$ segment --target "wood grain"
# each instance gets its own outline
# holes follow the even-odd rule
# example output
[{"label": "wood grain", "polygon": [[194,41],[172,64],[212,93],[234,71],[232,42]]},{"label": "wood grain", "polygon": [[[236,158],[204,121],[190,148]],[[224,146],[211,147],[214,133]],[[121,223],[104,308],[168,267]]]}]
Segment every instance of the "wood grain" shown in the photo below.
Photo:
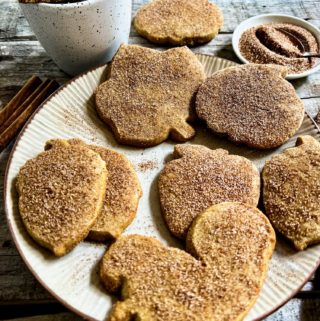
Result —
[{"label": "wood grain", "polygon": [[[287,304],[275,313],[263,320],[268,321],[295,321],[299,320],[306,321],[318,321],[320,313],[320,302],[316,299],[293,299]],[[49,315],[45,315],[35,316],[20,318],[10,319],[10,321],[79,321],[83,319],[70,312],[64,312],[62,313],[56,313]]]},{"label": "wood grain", "polygon": [[[296,0],[287,1],[279,0],[264,0],[248,1],[236,0],[230,1],[222,0],[210,1],[211,2],[215,3],[222,9],[224,16],[224,24],[221,30],[221,33],[232,33],[235,28],[239,23],[248,18],[259,14],[272,13],[282,13],[296,16],[306,20],[320,27],[320,19],[319,15],[320,9],[320,1],[306,0],[302,1]],[[1,0],[0,5],[0,16],[6,19],[0,19],[0,39],[22,39],[35,40],[35,37],[22,14],[17,1],[9,0]],[[132,15],[134,16],[137,10],[145,3],[150,1],[144,0],[133,0]],[[133,27],[131,30],[131,36],[135,36],[136,33]]]},{"label": "wood grain", "polygon": [[[24,321],[69,321],[77,321],[84,320],[80,317],[75,315],[75,314],[68,312],[64,313],[60,313],[49,315],[45,315],[28,317],[24,317],[23,320]],[[10,321],[22,321],[22,319],[21,318],[18,318],[14,319],[10,319]]]}]

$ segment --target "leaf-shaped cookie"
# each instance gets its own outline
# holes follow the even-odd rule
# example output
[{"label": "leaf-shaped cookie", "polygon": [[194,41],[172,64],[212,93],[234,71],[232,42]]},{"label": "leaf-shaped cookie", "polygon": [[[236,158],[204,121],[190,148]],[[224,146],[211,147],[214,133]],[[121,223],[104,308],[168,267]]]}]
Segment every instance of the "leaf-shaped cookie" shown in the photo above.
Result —
[{"label": "leaf-shaped cookie", "polygon": [[109,248],[103,259],[101,269],[101,277],[108,291],[112,293],[121,290],[122,300],[115,304],[108,319],[110,321],[128,321],[134,319],[144,321],[241,321],[256,300],[261,288],[266,274],[268,263],[273,251],[275,243],[275,235],[273,229],[266,216],[257,209],[249,205],[238,203],[221,203],[208,209],[198,216],[192,225],[187,238],[187,248],[191,255],[184,251],[174,248],[166,247],[153,238],[136,235],[132,235],[121,237]]},{"label": "leaf-shaped cookie", "polygon": [[162,52],[151,49],[133,45],[122,45],[112,61],[109,79],[98,87],[96,94],[96,109],[102,120],[110,126],[117,140],[121,143],[137,146],[151,146],[161,143],[171,135],[174,140],[184,141],[193,137],[195,133],[193,128],[186,122],[191,118],[194,95],[200,84],[205,78],[203,67],[194,54],[186,47],[172,49]]},{"label": "leaf-shaped cookie", "polygon": [[287,149],[280,154],[273,156],[271,160],[267,161],[263,169],[262,177],[263,179],[263,199],[266,212],[270,220],[276,229],[292,242],[298,250],[304,250],[307,246],[320,242],[320,142],[310,136],[302,136],[297,138],[296,147]]},{"label": "leaf-shaped cookie", "polygon": [[143,6],[137,13],[134,19],[134,25],[138,33],[152,42],[159,43],[168,43],[176,45],[193,45],[197,43],[201,43],[208,42],[216,36],[223,23],[223,16],[221,10],[214,4],[206,0],[155,0]]},{"label": "leaf-shaped cookie", "polygon": [[49,249],[57,256],[61,256],[65,254],[87,236],[102,208],[106,190],[107,172],[105,163],[97,153],[84,146],[77,145],[73,146],[64,140],[53,140],[46,143],[45,151],[29,161],[20,169],[16,184],[19,195],[19,209],[22,220],[31,237],[39,244]]},{"label": "leaf-shaped cookie", "polygon": [[220,149],[212,150],[204,146],[187,144],[175,145],[174,156],[179,159],[168,162],[160,175],[158,183],[162,210],[164,217],[170,231],[176,236],[180,238],[185,237],[191,223],[197,215],[210,206],[221,202],[230,201],[235,201],[247,203],[254,206],[258,204],[260,192],[260,176],[258,171],[252,162],[243,157],[235,155],[229,155],[227,150]]}]

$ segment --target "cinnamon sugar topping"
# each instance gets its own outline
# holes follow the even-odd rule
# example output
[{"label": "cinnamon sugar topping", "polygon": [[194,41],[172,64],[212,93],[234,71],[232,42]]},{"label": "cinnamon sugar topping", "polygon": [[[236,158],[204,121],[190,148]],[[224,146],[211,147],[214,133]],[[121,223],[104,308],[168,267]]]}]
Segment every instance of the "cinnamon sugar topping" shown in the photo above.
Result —
[{"label": "cinnamon sugar topping", "polygon": [[87,236],[91,227],[100,211],[105,193],[107,173],[105,163],[97,153],[81,146],[71,146],[66,140],[52,140],[47,143],[45,151],[27,162],[20,170],[17,182],[17,189],[19,193],[19,208],[22,219],[29,233],[37,242],[53,251],[55,255],[63,255]]},{"label": "cinnamon sugar topping", "polygon": [[246,158],[234,155],[229,155],[227,151],[222,149],[212,150],[200,145],[176,145],[174,154],[178,159],[169,162],[161,173],[158,181],[161,206],[165,220],[171,232],[177,237],[184,238],[190,225],[196,216],[211,205],[226,201],[241,201],[256,206],[258,202],[260,191],[260,180],[259,173],[255,166]]},{"label": "cinnamon sugar topping", "polygon": [[219,134],[227,135],[229,139],[237,143],[243,143],[251,147],[263,149],[274,148],[281,145],[291,137],[297,131],[301,124],[304,116],[304,104],[297,95],[293,86],[285,80],[286,68],[280,66],[268,65],[249,64],[240,66],[227,68],[216,73],[205,81],[200,87],[196,99],[196,111],[199,117],[205,121],[210,129]]},{"label": "cinnamon sugar topping", "polygon": [[308,245],[320,242],[320,143],[310,136],[302,136],[297,139],[296,147],[288,149],[282,153],[274,156],[271,160],[266,162],[263,171],[263,179],[264,183],[263,196],[266,212],[271,221],[278,230],[286,237],[293,242],[296,248],[300,250],[305,249]]},{"label": "cinnamon sugar topping", "polygon": [[245,31],[241,36],[239,44],[239,48],[244,57],[249,61],[253,63],[266,64],[275,64],[288,67],[289,73],[300,73],[312,68],[316,62],[316,58],[301,58],[301,55],[305,52],[309,52],[314,54],[319,53],[319,45],[314,35],[310,32],[302,27],[296,25],[285,23],[272,23],[251,28]]},{"label": "cinnamon sugar topping", "polygon": [[205,77],[202,65],[197,58],[187,47],[170,49],[164,52],[133,45],[122,45],[115,56],[111,66],[110,78],[98,87],[96,94],[96,108],[102,120],[110,126],[117,140],[122,143],[137,146],[153,146],[165,140],[170,136],[177,141],[185,141],[194,137],[195,131],[187,122],[191,117],[191,112],[194,94]]},{"label": "cinnamon sugar topping", "polygon": [[275,242],[274,232],[266,217],[258,210],[250,206],[237,203],[222,203],[207,210],[197,218],[188,234],[187,247],[193,256],[184,251],[173,248],[167,248],[153,238],[135,235],[122,237],[110,247],[103,259],[101,269],[101,276],[104,283],[109,292],[114,293],[121,289],[122,299],[115,304],[109,316],[110,320],[121,320],[125,316],[134,316],[140,319],[159,321],[186,321],[221,320],[229,321],[236,320],[247,313],[259,294],[267,269],[267,265],[272,253]]},{"label": "cinnamon sugar topping", "polygon": [[134,20],[134,25],[138,33],[150,41],[157,43],[168,43],[176,45],[193,45],[197,43],[202,43],[207,42],[216,36],[223,23],[223,16],[221,11],[215,4],[211,3],[207,0],[154,0],[143,6],[137,13]]}]

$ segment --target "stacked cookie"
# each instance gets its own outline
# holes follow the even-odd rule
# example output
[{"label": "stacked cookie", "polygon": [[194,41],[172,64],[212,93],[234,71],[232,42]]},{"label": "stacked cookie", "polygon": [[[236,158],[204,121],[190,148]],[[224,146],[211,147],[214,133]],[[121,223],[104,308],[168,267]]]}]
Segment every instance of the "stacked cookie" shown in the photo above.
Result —
[{"label": "stacked cookie", "polygon": [[188,232],[190,226],[196,217],[210,206],[224,202],[233,202],[231,201],[246,203],[255,207],[258,203],[260,192],[260,176],[258,171],[252,162],[243,157],[235,155],[229,155],[227,150],[221,149],[211,150],[206,147],[198,145],[175,145],[174,154],[176,160],[168,162],[160,175],[158,183],[159,188],[160,200],[163,214],[168,227],[172,234],[180,238],[185,238]]},{"label": "stacked cookie", "polygon": [[28,232],[36,242],[52,251],[57,256],[63,256],[86,237],[98,241],[118,237],[134,218],[141,195],[141,189],[138,179],[130,162],[121,154],[102,147],[87,145],[79,140],[65,140],[58,139],[48,141],[43,152],[33,159],[27,161],[25,165],[20,169],[16,184],[19,195],[19,209],[22,220]]}]

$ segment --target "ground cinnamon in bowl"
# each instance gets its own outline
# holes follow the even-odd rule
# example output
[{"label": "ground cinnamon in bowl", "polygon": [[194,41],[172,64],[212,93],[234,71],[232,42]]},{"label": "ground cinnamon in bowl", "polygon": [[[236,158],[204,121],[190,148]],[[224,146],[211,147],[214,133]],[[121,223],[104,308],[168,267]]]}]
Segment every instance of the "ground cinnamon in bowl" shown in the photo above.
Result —
[{"label": "ground cinnamon in bowl", "polygon": [[269,64],[273,64],[282,65],[288,67],[290,73],[295,74],[304,72],[312,68],[316,62],[316,58],[301,58],[302,54],[306,52],[315,53],[319,53],[319,44],[313,34],[304,28],[299,26],[287,23],[272,23],[268,24],[264,24],[248,29],[240,36],[239,47],[241,53],[245,59],[252,63]]}]

